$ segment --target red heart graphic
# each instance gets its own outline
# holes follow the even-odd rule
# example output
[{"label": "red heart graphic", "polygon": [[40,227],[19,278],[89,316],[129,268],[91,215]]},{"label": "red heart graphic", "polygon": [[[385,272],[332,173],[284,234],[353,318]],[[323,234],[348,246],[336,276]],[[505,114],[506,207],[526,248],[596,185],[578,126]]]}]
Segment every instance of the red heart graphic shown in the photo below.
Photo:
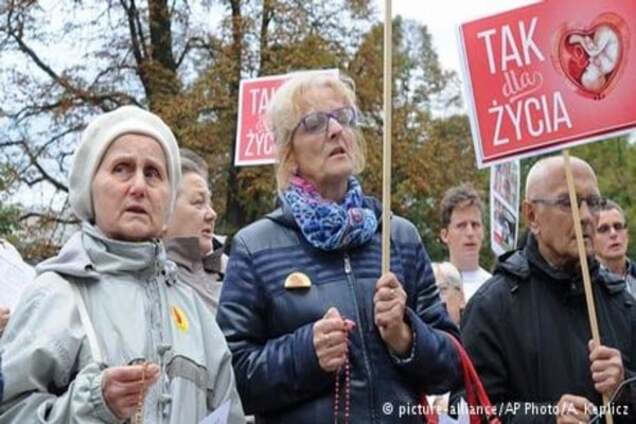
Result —
[{"label": "red heart graphic", "polygon": [[605,13],[600,15],[586,28],[574,25],[563,25],[556,38],[556,47],[553,51],[553,62],[573,86],[576,91],[583,96],[598,100],[604,98],[616,84],[624,68],[625,60],[629,45],[629,32],[625,21],[619,16],[613,13]]}]

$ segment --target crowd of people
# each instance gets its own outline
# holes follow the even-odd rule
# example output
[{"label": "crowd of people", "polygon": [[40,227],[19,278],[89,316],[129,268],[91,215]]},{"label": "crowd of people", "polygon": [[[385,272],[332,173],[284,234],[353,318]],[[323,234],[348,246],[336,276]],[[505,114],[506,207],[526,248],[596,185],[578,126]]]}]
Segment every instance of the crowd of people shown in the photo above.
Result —
[{"label": "crowd of people", "polygon": [[636,373],[636,268],[627,256],[627,218],[619,205],[602,197],[593,168],[581,159],[573,158],[572,168],[602,342],[592,342],[563,158],[555,156],[539,160],[528,173],[522,211],[528,228],[522,246],[499,257],[491,274],[478,264],[484,235],[481,195],[468,183],[449,189],[440,201],[441,240],[448,248],[448,262],[432,263],[415,225],[400,216],[392,215],[390,273],[381,271],[381,204],[364,192],[358,176],[366,164],[353,83],[338,76],[298,74],[282,86],[271,100],[267,118],[276,143],[278,208],[235,234],[227,257],[223,239],[215,234],[216,212],[212,209],[207,163],[194,152],[180,147],[172,132],[158,116],[132,105],[94,117],[83,132],[69,176],[69,200],[81,226],[55,256],[31,268],[5,240],[0,243],[1,278],[9,278],[20,287],[0,295],[0,423],[198,423],[210,416],[227,423],[422,423],[424,416],[401,411],[420,402],[424,393],[437,411],[445,412],[464,395],[462,366],[454,339],[462,341],[502,422],[578,423],[603,419],[603,398],[610,399],[615,423],[636,422],[636,387],[629,386]]}]

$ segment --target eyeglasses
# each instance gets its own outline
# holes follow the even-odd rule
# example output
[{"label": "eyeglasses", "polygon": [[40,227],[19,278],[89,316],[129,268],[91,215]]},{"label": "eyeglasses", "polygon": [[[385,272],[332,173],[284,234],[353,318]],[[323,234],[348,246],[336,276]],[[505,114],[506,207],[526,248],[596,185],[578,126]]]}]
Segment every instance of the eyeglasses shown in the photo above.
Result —
[{"label": "eyeglasses", "polygon": [[330,119],[333,119],[341,125],[348,127],[357,127],[358,115],[356,110],[352,107],[343,107],[328,112],[318,111],[305,115],[294,129],[292,133],[296,131],[301,124],[307,133],[316,134],[323,131],[327,131]]},{"label": "eyeglasses", "polygon": [[[586,197],[577,197],[577,204],[580,210],[584,200],[591,212],[598,212],[606,206],[607,200],[601,196],[595,195],[591,195]],[[542,199],[540,198],[531,200],[531,203],[539,203],[554,207],[555,206],[565,211],[569,211],[571,207],[570,197],[560,197],[556,199]]]},{"label": "eyeglasses", "polygon": [[616,233],[620,232],[627,229],[627,223],[615,222],[612,224],[603,224],[598,227],[597,226],[596,232],[601,234],[608,233],[613,228]]}]

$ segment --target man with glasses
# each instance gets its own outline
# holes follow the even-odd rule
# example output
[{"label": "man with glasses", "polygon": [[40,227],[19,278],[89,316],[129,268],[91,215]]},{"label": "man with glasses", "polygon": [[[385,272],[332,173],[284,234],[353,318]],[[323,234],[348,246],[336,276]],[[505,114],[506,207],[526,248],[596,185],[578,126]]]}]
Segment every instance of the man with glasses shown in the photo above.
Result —
[{"label": "man with glasses", "polygon": [[635,374],[626,366],[633,367],[636,360],[636,306],[619,279],[600,266],[593,256],[593,240],[596,218],[605,203],[599,192],[596,176],[589,164],[579,158],[572,158],[572,171],[585,247],[587,253],[602,345],[594,345],[591,334],[567,183],[562,156],[555,156],[538,161],[531,169],[527,177],[523,213],[528,225],[528,237],[524,247],[500,257],[493,276],[468,304],[461,323],[463,339],[492,402],[499,404],[505,422],[555,423],[560,424],[586,422],[595,415],[595,409],[603,405],[602,396],[615,397],[614,423],[633,423],[636,416],[636,400],[632,390],[621,390],[621,384]]},{"label": "man with glasses", "polygon": [[594,239],[594,245],[596,257],[600,263],[610,271],[625,280],[627,284],[626,289],[634,296],[636,296],[636,267],[627,256],[627,250],[629,239],[628,229],[624,212],[620,206],[609,199],[604,208],[600,211],[596,228],[596,233]]}]

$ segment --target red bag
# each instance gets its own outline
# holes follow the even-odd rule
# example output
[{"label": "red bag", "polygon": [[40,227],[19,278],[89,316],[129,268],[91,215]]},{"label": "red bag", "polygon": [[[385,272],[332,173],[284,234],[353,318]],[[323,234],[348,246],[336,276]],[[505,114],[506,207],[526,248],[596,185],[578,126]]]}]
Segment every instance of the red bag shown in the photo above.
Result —
[{"label": "red bag", "polygon": [[[492,405],[470,358],[464,348],[454,336],[447,334],[455,347],[461,362],[467,399],[466,399],[469,411],[479,411],[483,413],[479,414],[470,414],[470,424],[481,424],[484,417],[489,424],[501,424],[500,420],[495,414],[495,409]],[[435,410],[429,404],[425,394],[423,394],[420,400],[427,424],[438,424],[439,418]]]}]

